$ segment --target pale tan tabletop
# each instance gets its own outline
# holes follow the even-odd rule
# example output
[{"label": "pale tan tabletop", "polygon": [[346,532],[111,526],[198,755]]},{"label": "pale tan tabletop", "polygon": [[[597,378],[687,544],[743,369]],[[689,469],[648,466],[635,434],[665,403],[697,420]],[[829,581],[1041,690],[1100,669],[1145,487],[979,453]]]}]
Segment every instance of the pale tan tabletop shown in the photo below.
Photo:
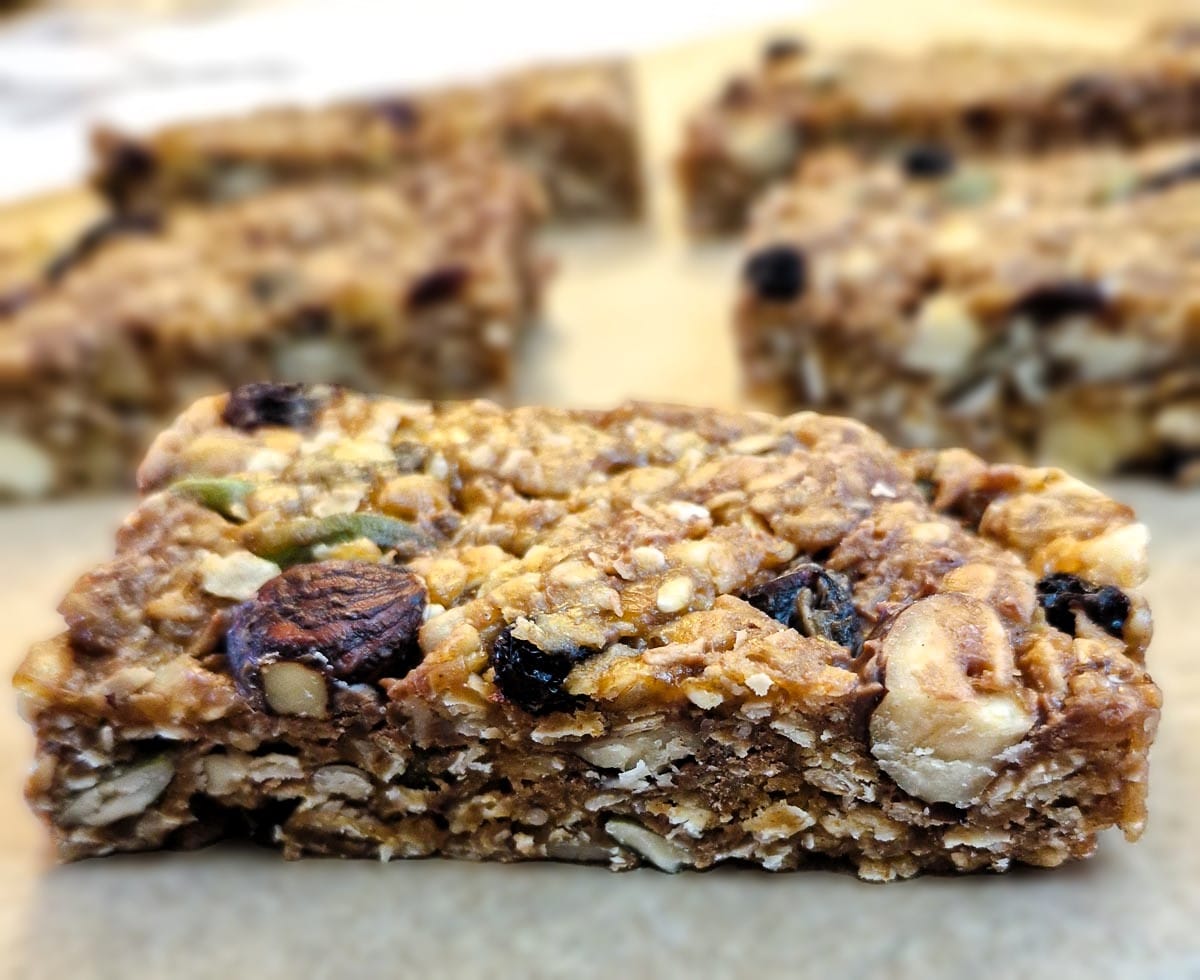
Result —
[{"label": "pale tan tabletop", "polygon": [[[735,870],[670,877],[651,871],[620,875],[570,866],[484,866],[438,861],[390,864],[327,861],[281,862],[273,852],[228,845],[196,853],[108,859],[57,868],[19,795],[31,741],[15,713],[0,702],[0,975],[36,978],[460,976],[811,976],[1200,977],[1200,714],[1200,657],[1194,649],[1200,612],[1200,497],[1135,482],[1106,488],[1136,506],[1153,531],[1153,576],[1148,590],[1158,625],[1150,659],[1167,701],[1153,756],[1150,829],[1136,847],[1108,837],[1094,861],[1049,872],[1018,871],[1004,877],[932,878],[879,887],[827,872],[776,876]],[[599,405],[626,396],[734,404],[736,378],[726,320],[736,259],[730,248],[689,249],[676,229],[672,199],[657,197],[652,227],[640,232],[591,234],[553,241],[564,266],[550,303],[550,323],[533,346],[520,389],[523,399]],[[10,674],[28,643],[59,628],[54,606],[73,576],[109,553],[113,528],[130,506],[125,498],[0,511],[0,674]],[[1115,45],[1126,30],[1115,3],[1101,20],[1080,1],[1033,19],[1034,3],[878,1],[824,15],[805,31],[838,38],[861,36],[867,28],[903,45],[934,32]],[[673,118],[709,78],[746,56],[765,32],[648,56],[641,64],[654,170],[662,178],[674,136]]]}]

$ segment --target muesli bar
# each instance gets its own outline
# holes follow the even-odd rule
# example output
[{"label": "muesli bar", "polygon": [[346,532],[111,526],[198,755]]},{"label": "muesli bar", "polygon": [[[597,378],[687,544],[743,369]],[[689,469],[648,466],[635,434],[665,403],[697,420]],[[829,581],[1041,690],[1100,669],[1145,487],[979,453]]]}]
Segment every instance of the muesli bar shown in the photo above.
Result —
[{"label": "muesli bar", "polygon": [[919,873],[1055,865],[1093,853],[1098,832],[1115,825],[1135,840],[1145,824],[1147,758],[1161,699],[1143,664],[1152,624],[1140,586],[1146,574],[1145,531],[1128,509],[1060,471],[987,465],[964,451],[899,452],[859,423],[807,413],[784,418],[634,403],[603,412],[371,399],[324,387],[249,387],[199,402],[158,439],[140,472],[142,499],[119,533],[115,558],[82,577],[61,605],[67,631],[32,651],[15,679],[22,711],[39,739],[28,795],[66,859],[251,836],[285,854],[569,861],[673,871],[739,861],[779,870],[835,864],[877,881]]},{"label": "muesli bar", "polygon": [[1109,55],[1024,45],[1004,47],[976,43],[939,44],[917,55],[897,55],[870,49],[839,51],[812,49],[800,39],[782,38],[765,45],[758,64],[727,82],[718,95],[690,118],[677,165],[691,228],[701,234],[725,234],[742,228],[752,204],[768,186],[791,176],[800,160],[814,150],[840,146],[867,160],[897,157],[915,144],[937,143],[955,154],[1036,155],[1052,150],[1098,144],[1132,147],[1200,131],[1200,30],[1194,22],[1164,23],[1124,51]]},{"label": "muesli bar", "polygon": [[536,313],[542,272],[530,241],[542,213],[541,194],[522,171],[489,157],[469,157],[395,177],[351,184],[325,183],[282,189],[224,209],[182,208],[160,216],[133,215],[105,218],[81,237],[0,311],[0,498],[45,496],[89,488],[130,486],[137,463],[158,431],[198,396],[256,380],[340,383],[411,396],[444,398],[507,394],[511,385],[515,344]]},{"label": "muesli bar", "polygon": [[1034,162],[988,163],[957,159],[942,146],[916,147],[896,164],[881,164],[863,173],[855,162],[831,155],[813,159],[801,178],[769,194],[753,220],[737,311],[737,332],[747,392],[758,402],[778,409],[805,406],[859,417],[903,445],[967,447],[992,460],[1047,462],[1095,474],[1139,469],[1186,482],[1200,479],[1200,273],[1196,233],[1200,204],[1200,145],[1169,145],[1135,154],[1083,150]]}]

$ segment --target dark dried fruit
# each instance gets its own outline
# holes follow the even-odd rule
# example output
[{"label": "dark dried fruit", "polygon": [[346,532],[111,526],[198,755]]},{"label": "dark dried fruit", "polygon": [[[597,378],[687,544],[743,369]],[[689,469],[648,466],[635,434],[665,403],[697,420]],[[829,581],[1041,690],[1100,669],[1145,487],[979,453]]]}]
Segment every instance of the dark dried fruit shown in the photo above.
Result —
[{"label": "dark dried fruit", "polygon": [[406,302],[411,310],[433,305],[450,300],[458,295],[468,278],[468,270],[462,265],[450,265],[432,271],[417,279],[410,288]]},{"label": "dark dried fruit", "polygon": [[36,292],[30,287],[18,287],[6,292],[0,293],[0,317],[6,317],[14,315],[30,303],[35,298]]},{"label": "dark dried fruit", "polygon": [[1082,315],[1099,315],[1105,312],[1108,306],[1108,298],[1098,284],[1089,280],[1063,280],[1036,287],[1019,299],[1011,309],[1012,316],[1026,316],[1039,325],[1047,325],[1067,316]]},{"label": "dark dried fruit", "polygon": [[753,87],[747,79],[742,77],[735,77],[726,84],[719,98],[721,105],[727,108],[734,109],[748,105],[753,99]]},{"label": "dark dried fruit", "polygon": [[489,657],[495,675],[495,683],[506,700],[535,715],[574,709],[582,700],[570,694],[564,688],[566,678],[576,664],[600,652],[590,648],[580,648],[566,652],[542,650],[528,641],[514,637],[511,625],[499,633]]},{"label": "dark dried fruit", "polygon": [[743,269],[743,277],[759,299],[769,302],[790,302],[802,295],[807,286],[807,261],[803,252],[793,246],[780,244],[766,247],[752,254],[747,260]]},{"label": "dark dried fruit", "polygon": [[1076,614],[1082,612],[1094,623],[1114,637],[1121,638],[1130,612],[1130,600],[1126,594],[1114,586],[1096,586],[1070,574],[1056,573],[1040,580],[1037,585],[1037,593],[1048,622],[1057,629],[1072,636],[1076,636]]},{"label": "dark dried fruit", "polygon": [[913,180],[930,180],[942,178],[953,172],[956,165],[954,154],[947,148],[938,144],[919,144],[909,148],[902,154],[900,165],[905,176]]},{"label": "dark dried fruit", "polygon": [[388,122],[390,126],[400,132],[410,132],[419,126],[420,114],[416,105],[410,100],[402,98],[389,98],[376,101],[372,107],[374,112]]},{"label": "dark dried fruit", "polygon": [[845,577],[812,562],[806,562],[795,566],[783,575],[750,590],[744,597],[750,605],[806,636],[827,639],[849,650],[856,658],[862,650],[862,635],[861,624],[854,606],[850,583]]},{"label": "dark dried fruit", "polygon": [[131,215],[115,215],[104,217],[91,225],[62,252],[50,261],[44,269],[44,277],[51,283],[57,282],[75,267],[89,258],[111,239],[125,235],[147,235],[157,233],[161,228],[161,222],[155,217]]},{"label": "dark dried fruit", "polygon": [[1134,186],[1135,193],[1156,193],[1165,191],[1185,183],[1200,179],[1200,157],[1193,157],[1157,172],[1145,176]]},{"label": "dark dried fruit", "polygon": [[963,125],[972,137],[978,141],[986,143],[994,140],[1001,128],[1003,117],[999,109],[994,106],[980,103],[968,106],[962,111],[961,118]]},{"label": "dark dried fruit", "polygon": [[384,677],[403,677],[422,659],[417,637],[428,597],[422,579],[397,566],[367,562],[328,561],[292,567],[262,586],[255,598],[235,608],[226,644],[228,665],[241,693],[261,704],[261,672],[265,665],[286,661],[301,663],[335,679],[351,683],[372,682]]},{"label": "dark dried fruit", "polygon": [[306,385],[277,383],[249,383],[241,386],[230,393],[222,418],[225,424],[246,431],[252,431],[265,426],[279,426],[296,429],[307,428],[312,422],[317,406]]},{"label": "dark dried fruit", "polygon": [[152,176],[157,168],[156,160],[147,148],[129,140],[109,135],[101,149],[104,159],[103,169],[98,180],[98,188],[103,196],[116,205],[118,210],[127,210],[134,204],[144,182]]},{"label": "dark dried fruit", "polygon": [[808,49],[804,41],[798,37],[791,36],[771,39],[764,45],[762,54],[764,62],[771,65],[805,55]]},{"label": "dark dried fruit", "polygon": [[327,516],[247,524],[243,530],[242,543],[251,552],[282,566],[310,561],[314,546],[335,544],[361,538],[368,539],[381,548],[394,551],[404,560],[432,547],[431,538],[418,526],[383,514],[356,512],[333,514]]}]

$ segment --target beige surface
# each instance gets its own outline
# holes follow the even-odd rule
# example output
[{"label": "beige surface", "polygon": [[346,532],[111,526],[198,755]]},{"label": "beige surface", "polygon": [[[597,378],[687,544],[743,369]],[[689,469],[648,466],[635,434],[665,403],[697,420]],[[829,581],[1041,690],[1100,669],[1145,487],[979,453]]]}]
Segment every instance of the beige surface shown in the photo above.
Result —
[{"label": "beige surface", "polygon": [[[669,877],[649,870],[621,876],[590,868],[477,866],[436,861],[391,864],[318,861],[285,864],[270,852],[228,845],[193,854],[109,859],[56,868],[19,796],[31,744],[24,727],[0,697],[0,977],[167,977],[544,976],[815,975],[848,979],[872,976],[1200,976],[1200,753],[1200,657],[1194,649],[1200,564],[1200,497],[1129,482],[1109,488],[1138,507],[1154,534],[1150,596],[1159,626],[1150,659],[1167,698],[1164,721],[1153,756],[1150,827],[1136,847],[1108,838],[1094,861],[1052,872],[1018,871],[1005,877],[933,878],[880,887],[825,872],[778,876],[734,870]],[[586,234],[557,240],[564,272],[552,298],[549,327],[534,342],[521,389],[526,400],[602,404],[626,395],[735,403],[736,378],[726,321],[735,257],[730,249],[689,250],[674,229],[672,200],[659,198],[652,230]],[[9,674],[29,642],[57,630],[54,605],[74,575],[110,552],[113,527],[128,508],[127,500],[0,510],[0,673]],[[879,2],[823,16],[819,29],[844,38],[873,25],[903,44],[929,30],[1119,44],[1121,24],[1068,13],[1036,22],[983,2]],[[658,54],[642,64],[654,170],[661,176],[675,134],[668,121],[705,81],[750,51],[758,36]]]}]

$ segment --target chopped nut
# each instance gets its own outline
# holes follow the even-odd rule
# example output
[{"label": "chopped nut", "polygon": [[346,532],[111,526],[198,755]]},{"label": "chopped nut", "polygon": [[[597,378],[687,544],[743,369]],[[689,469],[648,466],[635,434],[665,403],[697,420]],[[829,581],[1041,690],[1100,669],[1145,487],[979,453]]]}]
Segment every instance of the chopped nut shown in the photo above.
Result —
[{"label": "chopped nut", "polygon": [[0,497],[33,498],[47,493],[54,486],[55,468],[49,455],[29,440],[11,433],[0,433]]},{"label": "chopped nut", "polygon": [[996,612],[975,598],[950,593],[919,600],[902,612],[883,641],[881,656],[886,694],[870,719],[871,750],[881,766],[903,790],[924,801],[969,806],[997,773],[1000,753],[1021,741],[1035,719],[1018,694],[1012,650]]},{"label": "chopped nut", "polygon": [[58,818],[64,826],[79,826],[101,827],[141,813],[163,794],[174,775],[174,766],[167,756],[158,756],[129,767],[80,794],[65,807]]},{"label": "chopped nut", "polygon": [[677,612],[687,607],[694,595],[694,584],[688,576],[673,576],[665,581],[658,589],[656,599],[656,604],[659,611],[668,614]]},{"label": "chopped nut", "polygon": [[937,293],[924,301],[914,321],[914,331],[900,358],[902,364],[914,370],[939,375],[954,375],[964,369],[982,342],[982,330],[960,299],[951,293]]},{"label": "chopped nut", "polygon": [[[293,567],[265,584],[254,599],[237,608],[227,639],[227,657],[236,683],[243,694],[255,701],[260,672],[265,690],[268,666],[292,663],[321,680],[320,689],[324,692],[324,674],[350,682],[373,681],[385,676],[402,677],[421,657],[416,641],[426,600],[425,588],[418,577],[396,566],[367,562],[332,561]],[[316,685],[297,671],[270,671],[278,680],[275,689],[284,700],[293,692],[302,700],[286,700],[291,706],[313,704],[304,697],[318,698]],[[275,706],[268,690],[268,703]]]},{"label": "chopped nut", "polygon": [[279,566],[242,549],[223,556],[211,553],[205,556],[200,567],[202,588],[211,595],[242,601],[252,598],[263,584],[281,573]]},{"label": "chopped nut", "polygon": [[297,662],[275,661],[261,666],[261,683],[266,703],[276,714],[294,716],[325,718],[328,713],[328,691],[325,679],[320,671]]},{"label": "chopped nut", "polygon": [[647,829],[639,824],[625,819],[611,819],[605,825],[605,831],[621,845],[632,850],[661,870],[670,873],[675,873],[683,867],[690,866],[693,862],[690,852],[683,846]]},{"label": "chopped nut", "polygon": [[359,769],[348,765],[327,765],[317,770],[313,775],[313,785],[318,791],[327,795],[338,796],[355,800],[365,800],[370,797],[373,787],[371,779]]}]

